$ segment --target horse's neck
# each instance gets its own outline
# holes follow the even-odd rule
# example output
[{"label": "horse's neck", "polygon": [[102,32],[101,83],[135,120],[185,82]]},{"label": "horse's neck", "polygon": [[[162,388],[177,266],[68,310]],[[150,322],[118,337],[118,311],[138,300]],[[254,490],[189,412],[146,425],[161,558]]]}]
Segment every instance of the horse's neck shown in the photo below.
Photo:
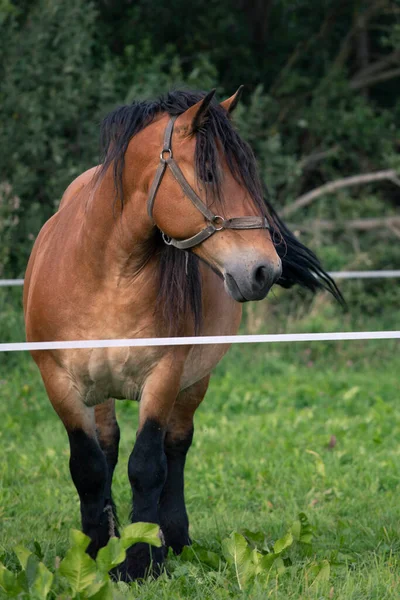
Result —
[{"label": "horse's neck", "polygon": [[82,229],[82,238],[85,249],[85,255],[91,254],[93,260],[97,263],[112,276],[130,276],[134,270],[142,265],[144,260],[151,254],[152,242],[154,235],[154,227],[146,213],[146,192],[137,187],[133,187],[124,194],[124,205],[117,198],[112,174],[109,170],[99,182],[87,188],[84,203],[84,225]]}]

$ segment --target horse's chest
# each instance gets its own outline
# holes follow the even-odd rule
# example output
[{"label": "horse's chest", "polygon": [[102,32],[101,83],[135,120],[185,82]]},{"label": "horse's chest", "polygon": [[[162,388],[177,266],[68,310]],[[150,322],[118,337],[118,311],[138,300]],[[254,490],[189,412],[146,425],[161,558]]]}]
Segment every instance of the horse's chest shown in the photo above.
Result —
[{"label": "horse's chest", "polygon": [[152,372],[162,357],[162,349],[158,348],[107,348],[92,350],[86,361],[74,362],[68,365],[68,370],[85,404],[91,406],[102,402],[109,397],[122,398],[138,400],[148,375]]},{"label": "horse's chest", "polygon": [[[156,373],[157,368],[166,352],[165,348],[155,347],[157,348],[114,348],[96,349],[86,355],[86,360],[82,360],[82,354],[78,362],[71,357],[67,368],[82,399],[87,406],[93,406],[110,397],[138,400],[150,374]],[[209,374],[225,353],[228,346],[221,345],[217,346],[196,346],[191,349],[183,366],[181,377],[180,390],[185,389]],[[162,374],[165,378],[165,370]]]}]

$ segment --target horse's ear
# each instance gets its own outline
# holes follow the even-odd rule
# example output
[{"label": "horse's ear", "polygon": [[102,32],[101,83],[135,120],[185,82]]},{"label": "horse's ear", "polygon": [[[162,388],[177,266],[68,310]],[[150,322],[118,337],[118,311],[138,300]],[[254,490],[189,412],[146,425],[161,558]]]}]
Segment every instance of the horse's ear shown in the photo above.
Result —
[{"label": "horse's ear", "polygon": [[239,101],[244,87],[245,86],[241,85],[236,92],[236,93],[229,98],[224,101],[220,103],[221,107],[225,109],[229,115],[230,114],[234,111],[234,110],[238,104]]},{"label": "horse's ear", "polygon": [[180,122],[189,125],[191,131],[194,132],[198,130],[204,124],[210,104],[217,90],[213,89],[201,100],[192,106],[183,113],[179,118]]}]

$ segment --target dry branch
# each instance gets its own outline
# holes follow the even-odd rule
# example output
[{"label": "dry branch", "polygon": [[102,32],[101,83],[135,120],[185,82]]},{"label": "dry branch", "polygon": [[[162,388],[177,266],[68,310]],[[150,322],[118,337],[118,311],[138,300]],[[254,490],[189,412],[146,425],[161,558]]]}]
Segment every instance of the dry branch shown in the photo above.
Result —
[{"label": "dry branch", "polygon": [[345,178],[327,183],[299,197],[291,204],[283,208],[280,214],[285,217],[310,204],[317,198],[327,194],[335,192],[340,189],[383,180],[388,180],[396,185],[400,186],[400,181],[395,170],[385,170],[372,173],[363,174]]},{"label": "dry branch", "polygon": [[365,88],[380,82],[388,80],[400,76],[400,68],[394,68],[396,69],[391,69],[381,73],[360,79],[352,80],[350,83],[350,88],[356,90]]},{"label": "dry branch", "polygon": [[326,150],[316,151],[302,158],[299,162],[299,167],[303,170],[308,170],[314,167],[315,164],[327,158],[335,155],[340,149],[340,145],[336,145]]},{"label": "dry branch", "polygon": [[356,73],[353,77],[351,83],[361,80],[365,79],[365,78],[376,74],[380,72],[394,63],[400,62],[400,50],[396,50],[390,54],[386,55],[365,67]]}]

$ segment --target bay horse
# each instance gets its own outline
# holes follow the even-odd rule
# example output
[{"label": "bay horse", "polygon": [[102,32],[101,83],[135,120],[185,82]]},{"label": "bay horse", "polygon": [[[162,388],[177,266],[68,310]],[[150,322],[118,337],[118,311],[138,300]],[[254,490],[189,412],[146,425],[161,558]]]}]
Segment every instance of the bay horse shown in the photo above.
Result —
[{"label": "bay horse", "polygon": [[[37,341],[203,335],[234,335],[239,329],[243,302],[263,299],[274,283],[287,287],[297,283],[313,290],[324,288],[341,300],[339,291],[314,254],[294,237],[264,198],[254,155],[235,130],[231,118],[241,90],[219,105],[212,93],[174,91],[159,100],[120,107],[105,118],[102,126],[103,162],[79,176],[65,191],[58,211],[44,224],[35,242],[27,268],[24,291],[24,307],[27,341]],[[49,399],[66,428],[70,445],[70,472],[80,498],[82,529],[92,539],[87,550],[93,558],[114,532],[118,536],[116,512],[111,493],[112,479],[117,460],[120,435],[115,413],[115,399],[140,400],[139,423],[136,441],[128,463],[128,474],[133,494],[132,522],[144,521],[159,524],[163,547],[150,549],[142,543],[130,547],[118,576],[127,581],[142,577],[151,570],[159,572],[169,546],[178,554],[190,541],[184,497],[184,462],[193,438],[193,415],[206,394],[211,372],[229,348],[226,345],[35,351],[31,353],[39,368]]]}]

